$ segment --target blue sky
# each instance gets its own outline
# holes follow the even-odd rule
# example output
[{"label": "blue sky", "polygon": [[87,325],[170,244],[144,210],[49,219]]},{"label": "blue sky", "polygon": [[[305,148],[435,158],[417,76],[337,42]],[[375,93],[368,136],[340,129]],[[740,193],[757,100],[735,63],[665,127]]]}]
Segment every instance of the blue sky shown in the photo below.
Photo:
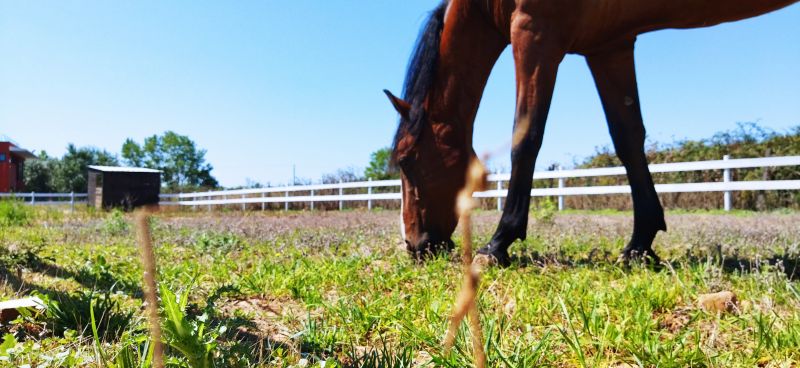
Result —
[{"label": "blue sky", "polygon": [[[399,94],[408,57],[426,12],[436,5],[433,1],[240,1],[234,2],[152,1],[0,1],[0,131],[31,149],[61,156],[67,144],[90,145],[118,152],[125,138],[139,139],[168,130],[188,135],[205,149],[219,181],[226,186],[242,185],[248,180],[284,184],[296,164],[298,176],[314,179],[340,168],[365,166],[372,151],[389,144],[396,125],[396,115],[380,90],[387,88]],[[780,131],[800,123],[800,3],[781,11],[745,21],[705,29],[661,31],[640,36],[636,53],[642,105],[649,137],[656,141],[706,137],[718,131],[734,128],[737,122],[753,121]],[[584,59],[571,55],[562,63],[539,164],[540,168],[554,162],[569,164],[592,153],[596,147],[610,144],[600,104]],[[513,64],[507,49],[492,74],[476,122],[475,148],[480,153],[502,147],[509,141],[514,107]],[[491,160],[492,167],[509,167],[507,150]]]}]

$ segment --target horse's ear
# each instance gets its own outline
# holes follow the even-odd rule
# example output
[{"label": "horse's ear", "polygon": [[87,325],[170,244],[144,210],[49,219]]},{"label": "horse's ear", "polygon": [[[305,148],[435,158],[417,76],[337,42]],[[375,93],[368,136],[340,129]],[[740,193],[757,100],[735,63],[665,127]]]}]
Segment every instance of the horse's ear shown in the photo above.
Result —
[{"label": "horse's ear", "polygon": [[397,111],[404,119],[408,119],[410,112],[411,108],[410,104],[403,100],[395,96],[388,90],[382,91],[385,93],[394,107]]}]

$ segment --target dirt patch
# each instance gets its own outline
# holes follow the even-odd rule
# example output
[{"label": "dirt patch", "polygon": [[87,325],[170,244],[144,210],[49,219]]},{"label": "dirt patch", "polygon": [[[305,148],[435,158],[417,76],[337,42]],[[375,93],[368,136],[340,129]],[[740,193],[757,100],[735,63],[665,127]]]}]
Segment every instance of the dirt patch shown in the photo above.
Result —
[{"label": "dirt patch", "polygon": [[249,322],[236,328],[236,337],[251,342],[261,344],[265,343],[271,346],[282,346],[294,350],[298,349],[292,337],[298,330],[308,316],[306,309],[296,302],[287,298],[254,297],[239,299],[232,299],[220,305],[221,314],[227,318],[234,319],[244,319]]},{"label": "dirt patch", "polygon": [[664,314],[660,317],[659,326],[673,334],[676,334],[688,326],[692,319],[690,313],[692,309],[691,307],[682,307],[674,310],[673,312]]}]

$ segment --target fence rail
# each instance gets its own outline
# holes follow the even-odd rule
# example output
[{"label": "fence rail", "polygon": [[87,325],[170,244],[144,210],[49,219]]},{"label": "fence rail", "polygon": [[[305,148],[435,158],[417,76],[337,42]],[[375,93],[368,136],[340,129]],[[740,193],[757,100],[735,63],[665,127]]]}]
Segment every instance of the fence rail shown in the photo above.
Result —
[{"label": "fence rail", "polygon": [[[381,200],[401,200],[400,190],[386,193],[374,193],[373,188],[400,188],[400,180],[371,181],[311,185],[212,191],[161,195],[161,206],[189,206],[193,208],[229,205],[240,205],[243,210],[250,204],[261,204],[262,211],[269,203],[283,203],[286,210],[291,203],[308,203],[313,210],[316,203],[337,202],[341,210],[347,202],[366,202],[369,209],[373,208],[373,202]],[[778,180],[732,181],[731,170],[787,166],[800,166],[800,156],[730,159],[726,156],[721,160],[657,164],[648,165],[652,173],[661,173],[718,170],[723,170],[722,182],[656,184],[656,191],[660,193],[723,192],[724,208],[727,212],[732,206],[732,191],[747,191],[800,190],[800,180]],[[531,190],[531,197],[558,196],[558,209],[564,209],[564,196],[622,194],[631,193],[630,185],[566,187],[566,179],[625,175],[624,167],[544,171],[534,172],[533,180],[558,179],[558,188],[535,188]],[[87,194],[65,193],[18,193],[12,194],[0,193],[0,197],[14,197],[31,204],[65,204],[73,206],[77,203],[86,203]],[[496,198],[499,211],[508,192],[502,185],[510,180],[510,174],[491,174],[488,179],[496,189],[475,193],[476,198]],[[363,193],[345,194],[345,190],[357,190]],[[339,194],[319,194],[323,191],[332,191]]]},{"label": "fence rail", "polygon": [[74,205],[78,203],[85,203],[88,196],[86,193],[39,193],[31,192],[21,193],[0,193],[0,199],[7,198],[13,198],[34,205],[68,205],[74,208]]},{"label": "fence rail", "polygon": [[[329,202],[339,202],[340,210],[345,202],[368,202],[368,208],[372,208],[372,202],[379,200],[401,200],[400,192],[382,193],[373,193],[371,189],[383,187],[401,187],[400,180],[385,180],[313,185],[203,192],[162,195],[162,205],[197,206],[241,205],[244,210],[247,204],[261,204],[276,203],[284,203],[284,208],[288,208],[290,203],[308,203],[314,209],[314,203]],[[732,206],[731,192],[743,191],[800,190],[800,180],[731,181],[730,170],[756,168],[788,166],[800,166],[800,156],[730,159],[726,156],[721,160],[658,164],[649,165],[651,173],[661,173],[718,170],[723,170],[723,182],[656,184],[656,191],[660,193],[723,192],[724,210],[730,210]],[[566,179],[625,175],[624,167],[605,168],[544,171],[534,173],[533,180],[558,179],[558,188],[535,188],[531,190],[531,196],[557,196],[560,210],[564,208],[564,196],[622,194],[630,193],[630,185],[566,187]],[[503,189],[503,184],[510,179],[510,174],[491,174],[488,179],[497,189],[475,193],[475,198],[497,198],[497,210],[502,209],[502,200],[507,196],[507,190]],[[342,194],[345,189],[357,189],[366,190],[367,194]],[[318,191],[335,191],[339,193],[319,195]],[[296,195],[299,191],[305,193]]]}]

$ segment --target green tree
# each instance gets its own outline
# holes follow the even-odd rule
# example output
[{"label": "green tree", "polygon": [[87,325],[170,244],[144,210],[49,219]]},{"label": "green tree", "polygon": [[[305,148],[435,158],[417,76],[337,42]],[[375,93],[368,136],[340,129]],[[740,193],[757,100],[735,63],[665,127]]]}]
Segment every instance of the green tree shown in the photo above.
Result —
[{"label": "green tree", "polygon": [[399,173],[395,170],[393,168],[391,164],[391,150],[389,147],[385,147],[373,152],[368,166],[365,170],[364,175],[367,179],[380,180],[395,179],[399,178]]},{"label": "green tree", "polygon": [[162,170],[162,181],[170,190],[188,189],[202,187],[218,187],[218,182],[211,174],[213,167],[205,161],[206,150],[198,149],[195,143],[188,136],[180,135],[171,131],[167,131],[160,136],[154,135],[145,139],[142,145],[131,139],[127,139],[122,146],[122,156],[126,164],[133,166],[145,167]]},{"label": "green tree", "polygon": [[25,162],[24,178],[25,190],[41,193],[49,193],[54,192],[52,185],[52,170],[58,160],[49,157],[45,151],[43,151],[39,154],[37,159],[29,160]]},{"label": "green tree", "polygon": [[51,188],[53,191],[66,193],[73,192],[86,192],[88,187],[88,173],[87,166],[92,165],[115,166],[120,165],[116,156],[106,151],[91,147],[83,147],[79,148],[72,144],[67,145],[67,151],[61,160],[53,161],[49,167],[51,168]]}]

